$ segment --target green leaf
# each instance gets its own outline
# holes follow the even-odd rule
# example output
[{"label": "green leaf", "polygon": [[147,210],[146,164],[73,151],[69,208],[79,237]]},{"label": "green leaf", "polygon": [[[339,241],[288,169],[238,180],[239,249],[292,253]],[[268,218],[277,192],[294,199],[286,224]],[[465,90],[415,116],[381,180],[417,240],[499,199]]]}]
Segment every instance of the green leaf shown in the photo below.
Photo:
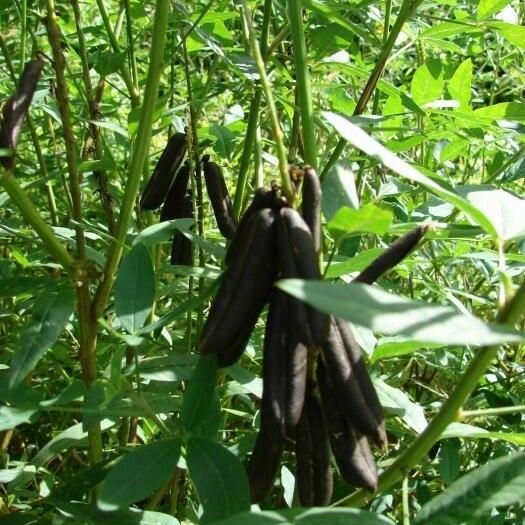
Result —
[{"label": "green leaf", "polygon": [[216,354],[210,354],[201,357],[191,378],[189,385],[184,394],[182,414],[182,421],[185,431],[190,434],[199,426],[208,415],[212,409],[213,396],[216,386],[216,378],[218,365]]},{"label": "green leaf", "polygon": [[397,388],[392,387],[384,382],[380,381],[373,381],[382,405],[396,412],[410,428],[419,434],[423,432],[427,426],[427,422],[423,408],[418,404],[411,401],[407,394]]},{"label": "green leaf", "polygon": [[21,408],[9,406],[0,406],[0,432],[14,428],[23,423],[34,423],[38,418],[40,414],[38,409],[32,408]]},{"label": "green leaf", "polygon": [[440,60],[433,59],[426,62],[416,69],[412,79],[411,88],[412,97],[419,106],[429,102],[440,99],[443,91],[443,69]]},{"label": "green leaf", "polygon": [[436,182],[423,174],[400,158],[395,155],[357,126],[341,116],[327,112],[323,112],[323,116],[338,132],[344,139],[354,146],[392,170],[399,175],[422,186],[435,195],[454,205],[469,216],[488,233],[496,237],[496,232],[489,219],[467,201],[454,192],[441,186]]},{"label": "green leaf", "polygon": [[244,468],[236,456],[221,445],[202,438],[193,437],[189,440],[186,458],[191,478],[196,488],[203,511],[201,523],[208,523],[225,518],[250,509],[250,497],[247,477]]},{"label": "green leaf", "polygon": [[376,247],[363,251],[352,257],[342,262],[332,262],[329,267],[326,273],[326,278],[331,279],[355,272],[363,270],[382,253],[385,252],[383,248]]},{"label": "green leaf", "polygon": [[483,185],[470,185],[458,187],[457,191],[483,213],[491,222],[499,238],[504,241],[520,238],[525,236],[525,221],[521,220],[525,217],[525,201],[506,191],[491,186]]},{"label": "green leaf", "polygon": [[278,511],[254,511],[242,513],[231,517],[226,520],[212,523],[214,525],[330,525],[394,525],[393,521],[386,517],[375,514],[368,511],[358,509],[324,508],[312,508],[308,509],[296,508]]},{"label": "green leaf", "polygon": [[102,76],[107,76],[118,71],[124,64],[126,59],[126,53],[122,52],[118,53],[114,53],[102,52],[98,57],[95,63],[94,68],[97,73]]},{"label": "green leaf", "polygon": [[440,437],[440,439],[446,439],[452,437],[479,439],[483,439],[500,440],[509,442],[519,446],[525,446],[525,433],[509,432],[490,432],[482,428],[458,422],[454,422],[447,426]]},{"label": "green leaf", "polygon": [[473,113],[475,117],[484,119],[491,121],[496,119],[521,120],[525,119],[525,104],[520,102],[504,102],[476,109]]},{"label": "green leaf", "polygon": [[497,21],[486,24],[495,30],[497,34],[504,38],[517,47],[522,50],[525,49],[525,28],[524,26],[506,22],[502,21]]},{"label": "green leaf", "polygon": [[439,453],[439,468],[440,476],[447,485],[453,482],[459,474],[460,470],[460,460],[456,443],[452,440],[446,440],[441,445]]},{"label": "green leaf", "polygon": [[324,312],[346,319],[354,323],[388,335],[403,335],[418,341],[428,343],[441,343],[445,345],[485,345],[500,344],[504,342],[525,342],[525,335],[507,326],[486,323],[480,319],[471,315],[463,314],[451,307],[415,301],[388,293],[380,288],[359,283],[343,284],[334,284],[330,282],[287,279],[280,281],[276,284],[279,288]]},{"label": "green leaf", "polygon": [[482,29],[475,25],[457,20],[455,21],[449,21],[437,24],[421,32],[419,36],[420,39],[435,38],[446,38],[473,33],[481,33]]},{"label": "green leaf", "polygon": [[501,11],[504,7],[510,3],[510,0],[480,0],[477,9],[477,21],[487,18],[493,14]]},{"label": "green leaf", "polygon": [[72,288],[63,286],[55,290],[51,290],[38,296],[35,302],[34,309],[31,317],[23,329],[14,355],[10,364],[10,371],[8,383],[11,389],[21,383],[24,379],[36,366],[38,362],[49,348],[56,342],[73,312],[75,305],[75,298]]},{"label": "green leaf", "polygon": [[343,162],[338,162],[328,170],[322,182],[322,210],[327,220],[331,220],[337,211],[344,206],[352,208],[359,208],[359,200],[356,189],[354,176],[350,166]]},{"label": "green leaf", "polygon": [[380,235],[385,233],[389,228],[393,218],[392,212],[369,203],[357,209],[353,209],[348,207],[341,207],[326,226],[336,241],[353,233],[372,233]]},{"label": "green leaf", "polygon": [[391,358],[411,354],[415,352],[429,349],[439,347],[440,343],[422,345],[419,341],[406,340],[406,338],[397,336],[395,337],[385,337],[380,339],[372,354],[371,359],[373,362],[378,360]]},{"label": "green leaf", "polygon": [[426,504],[417,515],[414,524],[437,525],[448,525],[459,524],[465,521],[480,517],[494,508],[511,505],[525,499],[525,453],[522,452],[497,459],[468,473],[452,484],[449,488]]},{"label": "green leaf", "polygon": [[472,76],[473,68],[471,59],[469,58],[461,63],[456,70],[448,83],[448,90],[451,96],[460,102],[461,109],[468,110],[471,97],[472,81]]},{"label": "green leaf", "polygon": [[176,466],[180,456],[181,443],[179,439],[164,439],[140,446],[123,457],[109,473],[102,486],[98,501],[98,508],[105,511],[111,511],[127,507],[131,504],[149,496],[168,481]]},{"label": "green leaf", "polygon": [[181,525],[177,519],[170,515],[158,512],[148,511],[141,511],[137,509],[120,510],[115,512],[105,512],[100,510],[93,504],[88,504],[73,502],[58,501],[50,498],[49,504],[54,506],[73,518],[82,520],[83,525],[86,521],[93,525]]},{"label": "green leaf", "polygon": [[141,231],[133,241],[133,246],[140,244],[142,244],[149,247],[162,242],[170,241],[175,231],[188,232],[194,223],[194,220],[190,218],[181,218],[154,224]]},{"label": "green leaf", "polygon": [[[31,462],[36,465],[42,465],[50,460],[57,455],[64,451],[74,447],[77,448],[87,446],[87,442],[88,434],[83,429],[82,423],[78,423],[61,432],[48,442],[36,455]],[[115,425],[115,422],[107,419],[100,422],[101,430],[104,431]]]},{"label": "green leaf", "polygon": [[148,250],[144,244],[136,244],[124,258],[117,274],[115,285],[115,311],[122,325],[129,333],[133,334],[142,327],[150,312],[155,298],[155,276],[152,261]]}]

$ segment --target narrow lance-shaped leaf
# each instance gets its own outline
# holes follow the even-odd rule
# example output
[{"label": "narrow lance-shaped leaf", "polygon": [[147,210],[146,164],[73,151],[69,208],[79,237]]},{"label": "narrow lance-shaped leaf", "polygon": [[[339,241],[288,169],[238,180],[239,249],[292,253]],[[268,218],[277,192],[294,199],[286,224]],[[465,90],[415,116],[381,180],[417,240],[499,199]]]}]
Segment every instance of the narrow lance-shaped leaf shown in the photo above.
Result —
[{"label": "narrow lance-shaped leaf", "polygon": [[391,294],[377,287],[357,283],[347,284],[333,284],[329,282],[310,281],[295,279],[286,279],[278,282],[277,286],[288,293],[325,312],[387,335],[404,335],[420,342],[433,343],[440,343],[444,345],[487,345],[525,341],[525,335],[507,326],[486,323],[475,316],[460,313],[452,307],[431,304],[413,300]]},{"label": "narrow lance-shaped leaf", "polygon": [[19,384],[35,367],[45,353],[57,340],[74,310],[75,298],[72,289],[66,286],[41,294],[35,302],[33,314],[23,329],[10,365],[10,370],[8,382],[10,389]]}]

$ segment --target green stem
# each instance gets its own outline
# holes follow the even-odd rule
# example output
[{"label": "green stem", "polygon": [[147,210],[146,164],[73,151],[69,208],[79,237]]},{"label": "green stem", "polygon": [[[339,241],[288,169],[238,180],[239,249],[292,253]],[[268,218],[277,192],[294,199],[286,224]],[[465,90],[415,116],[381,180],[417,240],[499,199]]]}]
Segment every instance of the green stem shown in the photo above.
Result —
[{"label": "green stem", "polygon": [[[97,4],[112,48],[113,52],[117,54],[121,52],[116,35],[112,28],[108,12],[104,0],[97,0]],[[140,98],[139,94],[135,88],[125,64],[123,64],[120,70],[124,83],[125,83],[130,96],[132,106],[137,107],[140,103]]]},{"label": "green stem", "polygon": [[[79,52],[82,64],[83,78],[89,115],[91,121],[89,125],[90,134],[95,148],[95,158],[101,160],[103,157],[103,150],[100,131],[95,122],[98,118],[98,111],[90,76],[87,50],[84,37],[82,25],[80,9],[78,0],[72,0],[71,3],[73,9],[77,31],[77,36],[79,44]],[[109,191],[107,174],[105,170],[98,168],[93,174],[97,183],[101,201],[108,225],[108,231],[113,235],[115,232],[115,226],[113,210],[113,202]]]},{"label": "green stem", "polygon": [[[378,492],[384,492],[402,479],[408,471],[420,462],[430,450],[448,425],[457,419],[460,409],[476,387],[492,361],[497,355],[498,345],[479,349],[463,374],[458,380],[455,389],[425,430],[393,464],[379,476]],[[509,301],[498,317],[497,322],[514,326],[525,311],[525,281],[520,287],[513,299]],[[335,503],[334,506],[361,506],[370,498],[370,493],[363,490],[359,490]]]},{"label": "green stem", "polygon": [[[69,178],[69,184],[73,207],[73,219],[80,224],[82,220],[82,206],[77,156],[75,135],[73,130],[71,114],[69,108],[69,97],[68,90],[65,78],[65,61],[61,46],[61,37],[56,16],[54,0],[46,0],[47,14],[47,22],[48,38],[52,48],[55,74],[56,78],[56,95],[59,111],[61,116],[63,133],[66,151],[66,155]],[[83,231],[81,227],[77,225],[76,230],[76,238],[78,254],[78,259],[85,260],[85,240]]]},{"label": "green stem", "polygon": [[157,0],[156,5],[149,59],[148,73],[144,97],[135,145],[133,150],[125,192],[118,221],[115,241],[111,247],[104,270],[104,277],[97,290],[94,301],[95,318],[99,318],[103,312],[113,285],[114,277],[120,261],[127,232],[140,184],[141,176],[148,153],[150,142],[156,101],[163,65],[165,37],[169,11],[169,0]]},{"label": "green stem", "polygon": [[[377,62],[364,88],[353,113],[354,116],[361,115],[364,111],[376,87],[394,45],[406,21],[412,16],[419,5],[421,4],[422,0],[404,0],[395,23],[381,52]],[[337,162],[347,143],[344,139],[341,138],[321,173],[321,180],[330,168]]]},{"label": "green stem", "polygon": [[25,220],[34,228],[48,252],[69,272],[73,265],[73,259],[62,244],[58,240],[52,230],[42,218],[24,190],[19,185],[12,173],[8,172],[4,172],[0,179],[3,186],[13,202],[20,210]]},{"label": "green stem", "polygon": [[517,405],[513,406],[501,407],[473,410],[469,410],[461,411],[459,415],[459,419],[474,418],[490,416],[499,416],[509,414],[521,413],[525,413],[525,405]]},{"label": "green stem", "polygon": [[20,66],[20,74],[24,67],[26,60],[26,51],[25,49],[26,45],[27,23],[27,0],[22,0],[21,19],[21,44],[20,42],[21,47]]},{"label": "green stem", "polygon": [[288,0],[288,13],[291,29],[295,63],[296,85],[301,116],[302,132],[304,148],[304,162],[317,169],[317,145],[315,135],[311,86],[308,64],[308,56],[304,37],[305,31],[303,25],[303,20],[301,0]]},{"label": "green stem", "polygon": [[288,166],[286,153],[283,141],[283,136],[272,92],[272,87],[266,74],[265,65],[259,47],[251,20],[250,11],[248,6],[246,0],[242,0],[242,7],[241,11],[248,33],[251,52],[257,67],[260,78],[261,84],[267,103],[270,116],[273,135],[276,147],[283,194],[292,205],[294,200],[294,194],[288,170]]}]

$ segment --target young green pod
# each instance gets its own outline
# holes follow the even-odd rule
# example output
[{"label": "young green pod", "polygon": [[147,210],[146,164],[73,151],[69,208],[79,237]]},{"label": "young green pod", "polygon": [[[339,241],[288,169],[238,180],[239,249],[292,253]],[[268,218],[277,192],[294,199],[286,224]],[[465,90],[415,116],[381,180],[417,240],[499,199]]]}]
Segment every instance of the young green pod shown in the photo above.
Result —
[{"label": "young green pod", "polygon": [[421,240],[428,229],[429,225],[421,225],[399,238],[380,255],[353,280],[353,282],[359,282],[368,284],[372,284],[384,274],[402,261],[416,246]]},{"label": "young green pod", "polygon": [[10,149],[12,152],[10,156],[4,156],[0,157],[0,163],[8,170],[12,169],[14,165],[14,158],[24,119],[29,108],[44,64],[40,59],[32,59],[25,64],[16,89],[15,93],[11,95],[5,103],[2,110],[2,117],[0,127],[0,148]]},{"label": "young green pod", "polygon": [[212,303],[207,320],[204,325],[200,346],[201,353],[205,354],[216,352],[218,356],[219,366],[228,366],[234,363],[241,355],[263,307],[268,300],[277,269],[277,260],[275,248],[275,211],[264,208],[255,214],[248,230],[244,232],[245,236],[241,241],[241,247],[225,272],[217,294]]},{"label": "young green pod", "polygon": [[142,210],[154,210],[160,207],[166,198],[174,179],[174,177],[185,156],[187,147],[187,139],[185,133],[175,133],[169,140],[156,165],[151,176],[144,189],[140,201],[140,206]]},{"label": "young green pod", "polygon": [[315,252],[319,253],[321,249],[321,187],[319,179],[314,169],[309,166],[304,167],[302,190],[302,215],[311,232],[314,246]]},{"label": "young green pod", "polygon": [[224,237],[228,239],[232,239],[237,228],[237,221],[235,220],[232,203],[225,183],[224,177],[220,168],[216,163],[209,161],[209,155],[203,156],[203,168],[206,185],[219,230]]},{"label": "young green pod", "polygon": [[337,393],[341,410],[350,423],[363,434],[369,436],[373,436],[376,441],[382,442],[384,438],[384,432],[383,421],[377,421],[374,415],[370,410],[359,382],[346,351],[343,339],[336,321],[332,318],[328,339],[322,347],[322,358],[331,381]]},{"label": "young green pod", "polygon": [[317,378],[321,396],[321,400],[331,448],[341,476],[349,484],[374,492],[377,488],[377,470],[366,437],[357,433],[351,426],[340,408],[339,397],[336,393],[323,363],[319,360],[317,371]]}]

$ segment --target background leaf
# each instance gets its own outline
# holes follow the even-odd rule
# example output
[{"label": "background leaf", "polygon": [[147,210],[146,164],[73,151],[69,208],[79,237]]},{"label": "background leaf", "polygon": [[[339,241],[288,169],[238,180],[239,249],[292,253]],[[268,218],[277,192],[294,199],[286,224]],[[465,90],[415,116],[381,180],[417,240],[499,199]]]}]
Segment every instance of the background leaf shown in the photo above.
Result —
[{"label": "background leaf", "polygon": [[98,500],[98,506],[101,510],[110,511],[118,509],[127,508],[130,504],[143,499],[149,496],[168,481],[176,466],[180,455],[181,442],[177,439],[163,439],[141,446],[124,456],[110,472],[103,484]]},{"label": "background leaf", "polygon": [[414,524],[437,525],[454,525],[479,517],[496,507],[511,505],[525,499],[525,453],[519,453],[500,458],[474,470],[465,475],[451,485],[446,491],[434,498],[423,507],[416,517]]},{"label": "background leaf", "polygon": [[31,317],[23,329],[14,355],[10,364],[9,384],[10,388],[17,386],[36,366],[38,362],[45,353],[57,340],[73,312],[75,305],[75,298],[71,288],[64,286],[55,290],[51,290],[37,297]]},{"label": "background leaf", "polygon": [[122,326],[132,335],[142,327],[150,312],[155,298],[155,276],[152,262],[149,252],[144,244],[140,243],[135,245],[124,258],[118,271],[115,283],[115,310]]},{"label": "background leaf", "polygon": [[207,523],[226,518],[250,508],[250,497],[246,472],[236,456],[220,445],[211,441],[201,438],[193,437],[189,440],[186,458],[191,478],[196,488],[203,510],[201,523]]}]

